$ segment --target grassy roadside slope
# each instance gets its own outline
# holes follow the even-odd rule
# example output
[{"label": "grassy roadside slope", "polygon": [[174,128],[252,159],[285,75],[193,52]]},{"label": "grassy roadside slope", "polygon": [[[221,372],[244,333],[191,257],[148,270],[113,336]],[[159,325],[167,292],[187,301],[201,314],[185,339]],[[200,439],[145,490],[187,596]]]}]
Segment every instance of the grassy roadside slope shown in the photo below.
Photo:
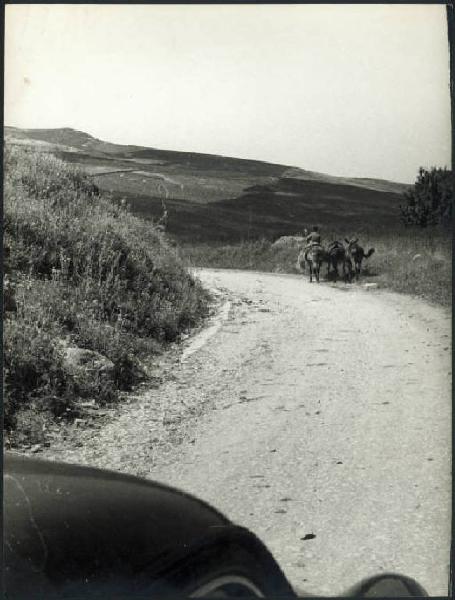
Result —
[{"label": "grassy roadside slope", "polygon": [[[132,215],[112,202],[79,170],[49,155],[25,149],[5,147],[4,160],[4,255],[5,259],[4,306],[4,424],[10,444],[38,440],[49,421],[77,416],[79,400],[95,399],[98,404],[116,399],[120,390],[128,389],[141,376],[140,359],[163,348],[199,322],[207,312],[208,294],[189,275],[164,235],[151,225]],[[70,364],[68,354],[80,349],[90,352],[89,357],[110,368],[85,370]]]}]

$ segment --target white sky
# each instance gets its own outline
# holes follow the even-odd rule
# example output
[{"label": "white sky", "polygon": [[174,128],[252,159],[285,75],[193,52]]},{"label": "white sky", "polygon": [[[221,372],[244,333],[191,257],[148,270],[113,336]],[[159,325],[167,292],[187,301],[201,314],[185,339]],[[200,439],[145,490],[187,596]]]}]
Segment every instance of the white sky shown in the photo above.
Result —
[{"label": "white sky", "polygon": [[339,175],[379,177],[408,182],[414,181],[418,166],[450,166],[450,117],[449,60],[445,6],[438,5],[51,5],[6,5],[5,58],[5,124],[24,128],[73,127],[108,141],[266,160]]}]

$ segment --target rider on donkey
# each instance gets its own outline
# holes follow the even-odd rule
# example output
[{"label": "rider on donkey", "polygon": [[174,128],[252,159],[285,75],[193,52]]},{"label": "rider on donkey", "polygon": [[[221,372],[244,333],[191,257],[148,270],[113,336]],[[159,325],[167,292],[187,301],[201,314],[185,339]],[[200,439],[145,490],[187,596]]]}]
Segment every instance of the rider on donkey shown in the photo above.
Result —
[{"label": "rider on donkey", "polygon": [[312,246],[321,246],[321,236],[319,232],[319,228],[318,226],[314,226],[313,225],[312,230],[308,236],[306,238],[305,255],[305,259],[306,261],[308,251],[309,251]]}]

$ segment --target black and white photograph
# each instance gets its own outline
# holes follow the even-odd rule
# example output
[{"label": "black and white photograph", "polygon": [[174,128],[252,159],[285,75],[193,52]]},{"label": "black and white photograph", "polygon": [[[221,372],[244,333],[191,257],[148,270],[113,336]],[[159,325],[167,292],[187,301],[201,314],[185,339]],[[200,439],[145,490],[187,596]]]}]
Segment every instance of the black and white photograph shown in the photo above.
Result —
[{"label": "black and white photograph", "polygon": [[453,211],[451,70],[454,4],[159,3],[11,4],[5,5],[3,191],[3,595],[10,600],[98,600],[186,598],[410,597],[451,596],[452,416],[452,241]]}]

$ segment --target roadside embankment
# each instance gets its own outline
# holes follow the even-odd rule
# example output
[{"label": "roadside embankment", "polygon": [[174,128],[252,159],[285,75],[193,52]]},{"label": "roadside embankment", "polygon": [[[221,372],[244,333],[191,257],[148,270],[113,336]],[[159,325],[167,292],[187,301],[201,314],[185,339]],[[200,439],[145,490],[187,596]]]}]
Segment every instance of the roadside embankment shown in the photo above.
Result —
[{"label": "roadside embankment", "polygon": [[98,406],[116,402],[121,391],[127,391],[148,375],[145,358],[156,356],[198,324],[208,314],[209,294],[188,272],[165,236],[151,224],[131,215],[125,207],[112,202],[108,195],[102,193],[85,174],[48,154],[6,146],[4,158],[4,270],[4,423],[7,447],[44,442],[50,425],[80,418],[86,405],[95,402]]}]

